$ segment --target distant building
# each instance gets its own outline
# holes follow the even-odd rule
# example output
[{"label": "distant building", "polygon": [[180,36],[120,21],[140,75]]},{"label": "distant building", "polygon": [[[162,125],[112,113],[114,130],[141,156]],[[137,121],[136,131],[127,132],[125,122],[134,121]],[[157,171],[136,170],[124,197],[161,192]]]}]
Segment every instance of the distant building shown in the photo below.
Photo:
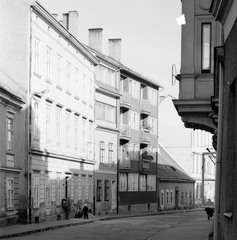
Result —
[{"label": "distant building", "polygon": [[[207,149],[214,154],[215,151],[212,146],[212,135],[208,132],[196,129],[196,130],[185,128],[185,127],[173,104],[172,100],[176,100],[172,96],[168,95],[166,96],[161,96],[159,107],[159,133],[160,151],[163,150],[163,154],[166,152],[170,154],[189,176],[196,180],[195,185],[195,195],[194,193],[195,206],[199,207],[203,204],[210,202],[214,203],[215,183],[215,156],[209,153]],[[202,170],[205,169],[205,181],[202,187]],[[205,168],[203,168],[203,160],[205,160]]]},{"label": "distant building", "polygon": [[190,177],[186,174],[178,169],[170,165],[158,164],[158,172],[157,176],[159,185],[159,210],[183,209],[190,209],[194,207],[194,188],[195,180]]}]

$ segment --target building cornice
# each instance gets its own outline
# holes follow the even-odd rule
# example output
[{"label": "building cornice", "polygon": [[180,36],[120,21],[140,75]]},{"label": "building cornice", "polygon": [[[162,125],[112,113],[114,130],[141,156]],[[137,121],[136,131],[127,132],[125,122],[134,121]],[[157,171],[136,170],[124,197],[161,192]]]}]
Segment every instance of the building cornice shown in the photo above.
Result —
[{"label": "building cornice", "polygon": [[58,30],[68,41],[78,49],[79,49],[84,56],[88,57],[93,64],[97,65],[99,64],[99,60],[97,59],[95,55],[94,55],[81,43],[66,29],[44,8],[40,3],[36,1],[35,3],[31,5],[34,10],[38,13],[44,18]]}]

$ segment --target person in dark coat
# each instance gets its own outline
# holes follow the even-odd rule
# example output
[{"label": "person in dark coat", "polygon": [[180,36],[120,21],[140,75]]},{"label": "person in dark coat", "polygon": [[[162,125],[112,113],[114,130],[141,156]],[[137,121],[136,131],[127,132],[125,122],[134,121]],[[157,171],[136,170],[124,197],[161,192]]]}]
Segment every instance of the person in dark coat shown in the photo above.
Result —
[{"label": "person in dark coat", "polygon": [[88,210],[87,204],[85,204],[82,211],[83,211],[84,219],[88,219],[88,214],[89,208]]}]

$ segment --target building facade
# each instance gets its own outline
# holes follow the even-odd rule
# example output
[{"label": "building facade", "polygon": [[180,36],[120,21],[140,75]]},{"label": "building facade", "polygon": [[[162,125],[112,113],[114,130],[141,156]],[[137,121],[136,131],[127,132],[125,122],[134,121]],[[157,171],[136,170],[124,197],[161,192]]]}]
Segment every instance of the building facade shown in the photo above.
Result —
[{"label": "building facade", "polygon": [[148,211],[157,209],[157,181],[156,183],[157,169],[158,123],[158,101],[160,85],[144,77],[124,66],[120,71],[120,80],[122,96],[120,102],[120,135],[119,142],[120,148],[118,172],[119,183],[118,200],[118,209],[119,213],[125,212],[144,211]]},{"label": "building facade", "polygon": [[[28,193],[28,222],[34,222],[55,219],[60,215],[64,218],[69,216],[69,210],[73,215],[78,207],[87,202],[91,210],[93,205],[93,185],[94,155],[94,67],[99,61],[76,39],[77,19],[77,11],[64,14],[62,25],[37,2],[30,3],[23,1],[15,1],[11,4],[5,0],[2,5],[5,16],[15,22],[12,26],[10,22],[3,27],[6,35],[5,43],[0,46],[5,49],[3,56],[14,54],[15,57],[10,60],[11,64],[1,62],[5,69],[11,70],[15,81],[27,91],[27,99],[26,126],[28,130],[26,134],[29,145],[26,149],[27,156],[26,163],[28,167],[27,171]],[[8,32],[15,41],[11,44],[7,42]],[[21,75],[25,77],[20,79]]]},{"label": "building facade", "polygon": [[119,101],[121,96],[119,82],[120,84],[120,64],[112,58],[101,53],[103,28],[89,29],[89,49],[95,54],[99,61],[99,63],[95,69],[95,85],[96,83],[95,92],[95,139],[94,144],[96,165],[95,163],[94,180],[95,192],[94,209],[94,213],[98,215],[105,214],[117,213],[117,170],[118,148],[119,124]]},{"label": "building facade", "polygon": [[[26,157],[24,149],[25,149],[25,131],[24,123],[25,111],[25,93],[23,89],[13,81],[10,75],[11,71],[7,73],[0,69],[0,139],[1,143],[0,148],[0,221],[0,228],[8,225],[18,223],[18,214],[21,210],[27,208],[27,189],[23,186],[26,186],[27,166],[25,162]],[[22,128],[17,127],[22,123]]]},{"label": "building facade", "polygon": [[[191,128],[204,129],[215,134],[213,140],[213,145],[217,150],[216,173],[215,204],[214,233],[214,239],[236,239],[237,235],[235,229],[237,219],[236,214],[237,208],[235,198],[236,200],[236,167],[235,154],[236,150],[235,143],[235,114],[236,68],[235,64],[236,60],[235,48],[236,42],[236,15],[237,3],[231,0],[223,1],[199,1],[182,1],[182,10],[185,15],[187,24],[182,26],[182,46],[181,71],[177,78],[180,82],[180,99],[173,101],[186,126]],[[204,104],[205,100],[208,104]]]}]

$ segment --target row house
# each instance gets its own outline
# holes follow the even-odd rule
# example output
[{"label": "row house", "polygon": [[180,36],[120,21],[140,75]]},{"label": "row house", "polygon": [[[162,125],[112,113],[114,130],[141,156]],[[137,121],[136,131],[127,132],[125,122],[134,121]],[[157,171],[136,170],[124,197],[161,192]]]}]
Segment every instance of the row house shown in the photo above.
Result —
[{"label": "row house", "polygon": [[99,62],[95,69],[95,139],[94,144],[96,165],[95,163],[94,178],[95,193],[94,206],[94,215],[106,214],[117,213],[117,169],[119,130],[119,121],[118,117],[119,111],[119,103],[121,95],[120,90],[120,63],[108,56],[102,54],[102,39],[103,29],[99,28],[89,29],[89,45],[88,49],[98,58]]},{"label": "row house", "polygon": [[27,190],[25,187],[27,183],[25,177],[27,170],[27,166],[25,163],[26,154],[24,150],[27,143],[24,138],[25,134],[25,128],[24,124],[21,128],[18,127],[20,123],[24,122],[25,113],[25,102],[26,102],[24,90],[12,79],[10,72],[6,72],[0,67],[0,132],[1,139],[0,152],[0,228],[10,224],[18,222],[17,212],[19,207],[27,208]]},{"label": "row house", "polygon": [[236,215],[237,210],[236,201],[236,136],[235,131],[236,121],[235,117],[236,103],[236,41],[237,32],[236,17],[237,2],[230,0],[210,0],[206,1],[196,0],[190,1],[182,1],[182,11],[186,18],[186,25],[182,25],[182,32],[181,67],[180,74],[176,76],[180,83],[180,90],[179,99],[173,101],[178,112],[187,127],[195,129],[203,129],[213,134],[213,147],[217,150],[216,171],[215,204],[214,231],[209,236],[216,240],[221,239],[236,239],[237,236],[235,228],[237,220]]},{"label": "row house", "polygon": [[[18,1],[1,1],[1,11],[3,35],[4,42],[0,45],[3,56],[1,65],[27,93],[25,120],[19,123],[18,128],[25,126],[28,145],[25,146],[26,156],[24,161],[27,167],[25,176],[28,187],[28,193],[24,196],[28,201],[28,223],[54,219],[60,214],[68,218],[69,208],[71,213],[75,212],[80,205],[87,203],[92,209],[93,198],[94,142],[94,90],[95,86],[94,67],[99,63],[95,56],[83,45],[77,40],[77,12],[64,13],[62,25],[37,2]],[[14,210],[18,205],[16,200],[13,208]],[[6,23],[3,19],[10,19]]]}]

